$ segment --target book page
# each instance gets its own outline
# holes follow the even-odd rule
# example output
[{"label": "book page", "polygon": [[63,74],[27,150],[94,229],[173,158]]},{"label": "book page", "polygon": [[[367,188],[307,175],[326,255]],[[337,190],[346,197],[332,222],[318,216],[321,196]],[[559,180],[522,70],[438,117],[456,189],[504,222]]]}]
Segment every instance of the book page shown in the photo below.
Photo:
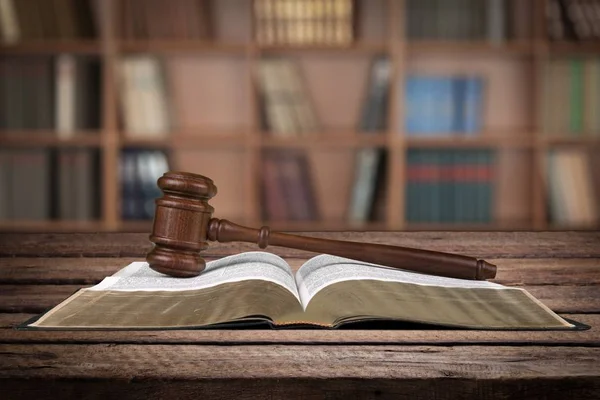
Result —
[{"label": "book page", "polygon": [[270,253],[257,251],[243,253],[222,258],[218,260],[208,262],[204,271],[198,276],[184,279],[169,276],[155,271],[145,262],[134,262],[101,282],[87,290],[104,291],[108,290],[115,291],[180,291],[204,289],[226,283],[257,279],[272,282],[281,286],[288,290],[300,301],[293,274],[287,263],[280,257]]},{"label": "book page", "polygon": [[287,314],[302,312],[301,306],[292,273],[287,263],[278,256],[261,252],[249,252],[209,262],[205,270],[199,276],[190,278],[177,278],[159,273],[151,269],[146,262],[134,262],[112,276],[106,278],[96,286],[80,290],[45,314],[30,326],[45,328],[166,328],[198,327],[223,323],[244,323],[249,320],[274,321]]},{"label": "book page", "polygon": [[328,286],[343,281],[368,279],[392,282],[409,283],[421,285],[460,288],[477,288],[508,289],[501,285],[486,281],[466,280],[429,275],[372,264],[330,255],[319,255],[307,261],[296,273],[296,282],[301,302],[305,310],[310,301],[319,291]]}]

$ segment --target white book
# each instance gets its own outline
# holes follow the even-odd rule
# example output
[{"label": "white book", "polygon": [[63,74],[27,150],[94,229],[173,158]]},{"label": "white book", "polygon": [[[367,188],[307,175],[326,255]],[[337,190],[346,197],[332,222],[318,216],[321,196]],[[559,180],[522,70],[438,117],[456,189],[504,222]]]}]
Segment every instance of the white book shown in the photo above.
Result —
[{"label": "white book", "polygon": [[226,325],[230,327],[250,325],[259,322],[275,327],[302,326],[336,328],[352,322],[376,320],[394,322],[408,322],[479,329],[579,329],[576,325],[562,318],[522,288],[507,287],[493,282],[456,279],[416,273],[324,254],[316,256],[307,261],[295,272],[284,259],[268,252],[253,251],[229,256],[207,263],[204,271],[198,276],[184,279],[167,276],[155,271],[144,261],[134,262],[92,287],[82,289],[27,326],[33,328],[97,329],[184,328]]},{"label": "white book", "polygon": [[20,27],[17,18],[14,5],[14,0],[0,0],[0,31],[2,35],[2,38],[5,43],[12,43],[17,42],[20,38]]},{"label": "white book", "polygon": [[76,117],[75,113],[76,105],[76,86],[77,62],[75,56],[68,54],[62,54],[57,57],[56,64],[56,88],[55,95],[56,99],[55,116],[55,120],[58,137],[65,139],[73,136],[76,128]]}]

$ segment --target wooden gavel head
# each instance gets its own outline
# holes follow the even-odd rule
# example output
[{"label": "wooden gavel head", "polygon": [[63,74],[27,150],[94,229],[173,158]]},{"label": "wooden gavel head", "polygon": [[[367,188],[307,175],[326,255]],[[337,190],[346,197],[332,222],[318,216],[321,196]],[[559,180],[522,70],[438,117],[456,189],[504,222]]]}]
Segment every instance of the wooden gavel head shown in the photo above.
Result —
[{"label": "wooden gavel head", "polygon": [[217,194],[217,188],[211,179],[201,175],[184,172],[170,171],[159,178],[157,183],[164,196],[155,200],[156,207],[152,233],[149,240],[155,245],[147,255],[146,259],[152,269],[171,276],[186,277],[196,276],[205,269],[205,261],[198,253],[208,247],[207,238],[208,226],[215,209],[207,202]]}]

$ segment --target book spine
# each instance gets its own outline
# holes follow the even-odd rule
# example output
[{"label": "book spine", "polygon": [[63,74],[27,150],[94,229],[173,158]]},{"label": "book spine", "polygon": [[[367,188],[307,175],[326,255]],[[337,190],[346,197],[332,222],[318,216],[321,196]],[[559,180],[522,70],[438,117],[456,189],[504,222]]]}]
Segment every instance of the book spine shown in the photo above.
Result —
[{"label": "book spine", "polygon": [[583,61],[576,59],[570,60],[570,105],[569,132],[573,135],[578,135],[582,132],[583,118]]},{"label": "book spine", "polygon": [[478,77],[470,77],[465,80],[464,112],[463,121],[465,134],[471,136],[477,134],[481,129],[482,107],[483,95],[482,80]]}]

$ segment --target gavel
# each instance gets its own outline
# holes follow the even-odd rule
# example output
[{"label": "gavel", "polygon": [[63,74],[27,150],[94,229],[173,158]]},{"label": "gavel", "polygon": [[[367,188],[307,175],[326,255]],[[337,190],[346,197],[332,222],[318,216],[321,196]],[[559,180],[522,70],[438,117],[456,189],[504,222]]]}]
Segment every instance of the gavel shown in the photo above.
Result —
[{"label": "gavel", "polygon": [[211,179],[201,175],[186,172],[168,171],[158,179],[157,184],[164,196],[155,199],[155,213],[152,232],[149,238],[154,245],[145,258],[153,270],[174,277],[191,277],[199,275],[205,268],[206,264],[200,253],[208,247],[207,241],[214,241],[223,243],[236,241],[256,243],[261,250],[270,245],[328,254],[342,257],[386,267],[390,267],[433,275],[472,280],[482,280],[494,278],[496,274],[496,266],[483,260],[464,255],[380,244],[333,240],[275,232],[267,226],[256,229],[241,226],[224,219],[212,218],[214,208],[207,202],[217,194],[217,188]]}]

